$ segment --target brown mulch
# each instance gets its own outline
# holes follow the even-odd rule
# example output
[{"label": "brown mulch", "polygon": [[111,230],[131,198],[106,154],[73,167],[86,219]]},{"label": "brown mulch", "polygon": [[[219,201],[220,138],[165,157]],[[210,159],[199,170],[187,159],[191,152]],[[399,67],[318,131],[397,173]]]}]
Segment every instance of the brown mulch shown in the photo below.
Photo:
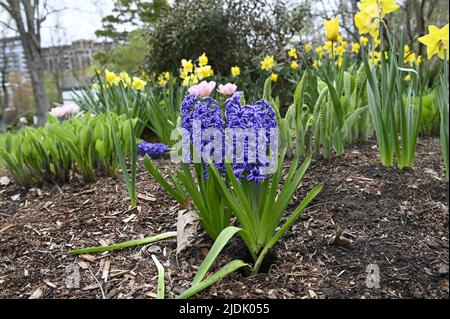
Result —
[{"label": "brown mulch", "polygon": [[[298,203],[307,190],[320,182],[325,184],[324,190],[273,250],[272,263],[267,272],[253,276],[243,273],[235,273],[202,293],[199,297],[206,298],[449,298],[448,260],[449,256],[448,185],[442,181],[443,169],[438,138],[424,138],[419,142],[414,169],[401,170],[379,166],[374,142],[350,146],[344,159],[314,160],[302,185],[291,204]],[[176,230],[178,205],[147,173],[140,162],[138,181],[139,209],[131,210],[122,178],[99,178],[96,183],[85,185],[76,176],[71,184],[59,186],[47,185],[27,191],[19,189],[11,184],[6,187],[0,186],[0,298],[156,298],[157,270],[151,258],[152,253],[165,265],[167,298],[174,298],[187,288],[211,245],[211,241],[201,232],[193,246],[176,256],[176,239],[158,242],[154,245],[80,257],[66,255],[69,249],[119,242]],[[244,252],[240,240],[236,237],[219,259],[218,266],[223,265],[232,258],[243,258]],[[368,288],[365,283],[371,266],[379,269],[380,287]],[[79,271],[81,285],[76,289],[70,276]],[[159,168],[170,167],[168,160],[157,160]],[[335,239],[337,230],[344,233]]]}]

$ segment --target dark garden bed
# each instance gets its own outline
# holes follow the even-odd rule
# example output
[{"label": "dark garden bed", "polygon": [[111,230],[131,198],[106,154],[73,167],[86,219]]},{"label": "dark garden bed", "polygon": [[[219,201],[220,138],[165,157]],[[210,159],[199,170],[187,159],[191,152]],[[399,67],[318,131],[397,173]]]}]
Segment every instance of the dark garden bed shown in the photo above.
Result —
[{"label": "dark garden bed", "polygon": [[[345,158],[330,161],[314,160],[293,202],[299,202],[304,194],[318,182],[326,183],[324,190],[273,250],[273,263],[267,273],[251,276],[237,272],[202,293],[199,297],[206,298],[449,298],[448,268],[449,246],[448,185],[439,178],[444,175],[438,139],[425,137],[419,141],[414,169],[401,170],[379,166],[377,158],[378,154],[373,142],[349,146]],[[157,270],[151,258],[152,254],[156,255],[166,268],[167,297],[174,298],[187,288],[212,243],[201,230],[194,245],[176,256],[176,240],[171,239],[148,246],[107,253],[77,257],[66,255],[69,249],[119,242],[176,230],[178,204],[143,170],[141,160],[138,178],[139,210],[131,210],[122,178],[100,178],[96,183],[85,185],[75,177],[71,184],[60,186],[49,185],[27,191],[21,190],[12,185],[0,186],[0,298],[156,298]],[[217,261],[221,266],[233,258],[242,258],[244,252],[237,236]],[[366,288],[367,267],[371,264],[379,266],[380,288]],[[80,270],[80,288],[71,288],[70,272]],[[157,160],[159,168],[167,167],[169,160]],[[338,229],[343,230],[343,235],[333,241]]]}]

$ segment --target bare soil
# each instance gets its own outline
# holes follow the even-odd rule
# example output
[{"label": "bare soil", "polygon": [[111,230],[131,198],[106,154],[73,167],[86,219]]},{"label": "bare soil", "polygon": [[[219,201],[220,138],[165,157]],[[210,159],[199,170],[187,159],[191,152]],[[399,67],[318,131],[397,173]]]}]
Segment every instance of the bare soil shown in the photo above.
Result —
[{"label": "bare soil", "polygon": [[[402,170],[380,166],[374,141],[349,146],[345,158],[330,160],[314,160],[288,211],[291,212],[307,191],[320,181],[326,185],[323,191],[274,249],[267,272],[251,276],[236,272],[197,296],[204,298],[449,298],[449,277],[448,272],[449,244],[448,185],[441,178],[444,174],[438,138],[423,138],[419,143],[414,168]],[[12,184],[0,187],[0,298],[156,298],[157,270],[151,258],[152,253],[162,262],[166,270],[167,298],[175,298],[187,288],[212,243],[201,230],[193,246],[176,256],[176,239],[164,240],[153,245],[79,257],[67,255],[68,250],[120,242],[176,230],[179,206],[147,173],[140,162],[138,181],[139,209],[131,210],[122,178],[99,178],[94,184],[84,184],[77,176],[67,185],[44,185],[26,192]],[[239,238],[235,238],[219,259],[216,267],[223,265],[233,258],[244,258],[245,251]],[[379,276],[379,285],[366,283],[370,271]],[[173,168],[168,159],[157,160],[158,166],[163,169]],[[71,278],[78,271],[80,275],[80,287],[76,288]]]}]

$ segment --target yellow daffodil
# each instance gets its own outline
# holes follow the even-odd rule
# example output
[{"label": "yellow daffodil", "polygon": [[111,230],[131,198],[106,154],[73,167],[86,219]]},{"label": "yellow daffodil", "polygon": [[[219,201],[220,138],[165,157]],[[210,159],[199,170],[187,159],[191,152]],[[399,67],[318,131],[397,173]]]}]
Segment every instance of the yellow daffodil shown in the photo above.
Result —
[{"label": "yellow daffodil", "polygon": [[161,87],[165,87],[170,79],[170,73],[168,72],[162,72],[158,77],[158,83]]},{"label": "yellow daffodil", "polygon": [[291,48],[288,52],[288,56],[293,59],[297,59],[298,57],[297,53],[296,48]]},{"label": "yellow daffodil", "polygon": [[167,85],[167,80],[164,79],[166,78],[159,76],[158,78],[158,82],[157,80],[159,86],[164,87]]},{"label": "yellow daffodil", "polygon": [[293,61],[290,65],[290,66],[292,70],[296,70],[298,69],[299,65],[296,61]]},{"label": "yellow daffodil", "polygon": [[364,46],[367,46],[369,41],[369,38],[364,36],[361,36],[359,40],[360,40],[360,44]]},{"label": "yellow daffodil", "polygon": [[199,58],[199,65],[200,67],[204,66],[208,64],[208,58],[204,52]]},{"label": "yellow daffodil", "polygon": [[261,60],[261,69],[265,71],[269,71],[270,70],[274,67],[275,63],[274,56],[266,56],[262,62]]},{"label": "yellow daffodil", "polygon": [[209,77],[213,75],[214,73],[211,66],[209,65],[204,65],[206,66],[198,67],[195,69],[195,73],[196,77],[200,80],[202,80]]},{"label": "yellow daffodil", "polygon": [[121,80],[123,84],[126,88],[131,86],[132,82],[132,80],[128,73],[123,71],[119,74]]},{"label": "yellow daffodil", "polygon": [[409,46],[407,45],[405,45],[404,48],[404,62],[405,64],[408,63],[411,65],[415,63],[417,59],[416,57],[416,53],[415,53],[411,51]]},{"label": "yellow daffodil", "polygon": [[340,45],[346,47],[348,45],[348,41],[345,40],[343,36],[339,36],[338,39],[339,46]]},{"label": "yellow daffodil", "polygon": [[386,15],[395,11],[399,9],[400,7],[396,2],[396,0],[361,0],[360,11],[373,10],[375,10],[372,8],[376,7],[378,11],[378,14],[379,18],[383,19]]},{"label": "yellow daffodil", "polygon": [[352,43],[351,52],[356,54],[359,53],[360,49],[360,44],[356,42],[354,42]]},{"label": "yellow daffodil", "polygon": [[406,81],[410,81],[411,79],[411,75],[409,74],[405,76],[404,80]]},{"label": "yellow daffodil", "polygon": [[236,77],[240,75],[241,73],[240,67],[236,66],[235,66],[231,68],[231,73],[233,77]]},{"label": "yellow daffodil", "polygon": [[120,77],[115,74],[114,72],[110,72],[110,71],[106,69],[105,72],[105,80],[111,85],[118,85],[120,82]]},{"label": "yellow daffodil", "polygon": [[378,47],[381,46],[381,39],[379,38],[375,38],[375,40],[374,45],[376,49]]},{"label": "yellow daffodil", "polygon": [[314,68],[319,68],[321,65],[322,64],[321,61],[317,60],[314,60],[313,65]]},{"label": "yellow daffodil", "polygon": [[186,70],[182,70],[180,73],[180,78],[184,80],[187,76],[188,78],[188,72]]},{"label": "yellow daffodil", "polygon": [[436,53],[440,59],[444,59],[444,52],[447,51],[446,59],[449,60],[449,23],[440,29],[435,25],[431,25],[428,27],[429,33],[417,39],[419,42],[427,46],[427,56],[430,60]]},{"label": "yellow daffodil", "polygon": [[324,50],[331,54],[331,53],[333,50],[334,47],[335,49],[335,44],[331,41],[327,41],[325,45],[323,47]]},{"label": "yellow daffodil", "polygon": [[271,76],[271,81],[276,82],[278,79],[279,75],[276,73],[272,73]]},{"label": "yellow daffodil", "polygon": [[343,56],[346,51],[346,47],[341,45],[337,47],[336,50],[336,55],[341,56]]},{"label": "yellow daffodil", "polygon": [[372,35],[372,37],[376,38],[379,36],[380,20],[380,16],[381,16],[378,4],[374,3],[373,4],[369,4],[365,6],[361,5],[361,11],[355,14],[354,18],[355,24],[361,34],[365,34],[368,33]]},{"label": "yellow daffodil", "polygon": [[337,17],[333,18],[335,19],[328,20],[324,20],[324,25],[326,33],[326,37],[328,41],[332,41],[333,42],[338,40],[339,32],[339,18]]},{"label": "yellow daffodil", "polygon": [[416,62],[419,66],[422,62],[422,57],[423,56],[419,55],[416,60]]},{"label": "yellow daffodil", "polygon": [[338,67],[341,67],[344,61],[344,59],[341,55],[336,62],[335,62]]},{"label": "yellow daffodil", "polygon": [[146,81],[143,80],[137,77],[133,77],[133,88],[140,91],[144,89],[147,84]]},{"label": "yellow daffodil", "polygon": [[323,47],[317,47],[315,50],[317,55],[321,58],[322,58],[324,53],[323,50],[324,50]]},{"label": "yellow daffodil", "polygon": [[191,60],[187,60],[183,59],[182,62],[182,66],[184,71],[188,72],[188,73],[193,71],[194,66]]},{"label": "yellow daffodil", "polygon": [[384,17],[385,15],[395,11],[399,8],[395,0],[361,0],[360,11],[356,13],[354,18],[356,27],[358,28],[361,34],[370,33],[374,38],[378,38],[379,34],[380,22]]},{"label": "yellow daffodil", "polygon": [[100,89],[100,85],[97,83],[93,83],[92,85],[92,89],[95,90],[95,91]]},{"label": "yellow daffodil", "polygon": [[312,48],[309,44],[305,44],[304,47],[306,53],[309,53],[312,49]]},{"label": "yellow daffodil", "polygon": [[190,79],[191,78],[187,77],[183,79],[182,84],[183,87],[186,87],[190,86]]},{"label": "yellow daffodil", "polygon": [[376,65],[380,63],[381,61],[381,52],[375,51],[376,52],[371,51],[369,55],[369,64],[374,65]]},{"label": "yellow daffodil", "polygon": [[199,81],[195,74],[191,74],[183,80],[182,85],[184,87],[188,87],[198,83]]}]

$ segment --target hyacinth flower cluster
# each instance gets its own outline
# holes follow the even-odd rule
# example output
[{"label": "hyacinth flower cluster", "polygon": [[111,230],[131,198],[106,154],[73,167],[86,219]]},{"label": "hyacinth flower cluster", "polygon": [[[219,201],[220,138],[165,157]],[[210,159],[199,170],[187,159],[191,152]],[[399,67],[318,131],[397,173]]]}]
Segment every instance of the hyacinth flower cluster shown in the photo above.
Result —
[{"label": "hyacinth flower cluster", "polygon": [[[183,144],[184,149],[191,149],[191,141],[194,141],[195,125],[199,123],[198,131],[200,134],[197,141],[201,141],[199,145],[194,145],[194,150],[198,151],[192,155],[189,153],[189,157],[183,156],[183,162],[188,163],[193,163],[194,157],[199,156],[205,151],[205,147],[216,138],[222,139],[222,144],[223,146],[221,150],[215,150],[214,147],[209,150],[208,156],[213,156],[214,152],[216,151],[220,152],[220,160],[214,164],[223,172],[226,170],[223,164],[224,152],[225,123],[222,117],[222,113],[216,101],[210,97],[205,97],[201,99],[199,95],[189,94],[183,101],[180,110],[182,120],[181,127],[189,133],[189,139],[184,139]],[[212,135],[206,136],[209,129],[214,129],[218,136]],[[205,178],[208,178],[207,170],[205,168]],[[208,163],[203,163],[206,168]]]},{"label": "hyacinth flower cluster", "polygon": [[168,153],[169,149],[169,148],[166,144],[158,143],[151,143],[144,141],[140,142],[137,147],[139,153],[144,156],[147,155],[151,158],[153,159],[161,157]]},{"label": "hyacinth flower cluster", "polygon": [[[239,180],[245,179],[251,182],[258,183],[269,176],[264,173],[265,169],[274,164],[272,160],[268,159],[267,149],[269,149],[271,138],[277,138],[274,132],[278,127],[276,120],[276,112],[266,100],[260,100],[249,105],[241,105],[242,92],[235,92],[225,103],[225,113],[227,120],[227,128],[234,129],[254,130],[255,134],[259,134],[261,130],[265,135],[263,139],[257,138],[252,142],[248,136],[239,141],[235,135],[232,140],[233,160],[232,166],[234,173]],[[244,161],[237,161],[237,151],[241,146],[243,149]],[[255,151],[256,159],[250,160],[252,147]],[[261,141],[265,141],[264,145],[259,145]],[[243,145],[237,145],[239,142]]]},{"label": "hyacinth flower cluster", "polygon": [[[213,146],[206,150],[212,158],[216,151],[221,155],[214,162],[215,166],[222,173],[226,173],[224,162],[231,162],[234,173],[239,180],[246,180],[257,184],[268,177],[264,169],[273,166],[273,160],[269,160],[267,152],[271,139],[277,138],[273,131],[278,128],[275,111],[266,100],[261,100],[248,105],[241,105],[242,92],[235,92],[225,103],[225,121],[216,100],[210,97],[201,97],[192,93],[185,97],[180,109],[182,120],[181,127],[188,132],[190,138],[183,141],[185,151],[193,144],[200,142],[198,156],[203,155],[203,165],[207,166],[204,153],[207,146],[215,139],[221,139],[222,150],[216,150]],[[193,157],[189,152],[189,157],[183,156],[183,162],[192,163]],[[216,129],[215,135],[208,134],[208,129]],[[251,138],[247,135],[249,131],[255,133],[255,138]],[[238,156],[238,150],[243,150],[242,156]],[[199,126],[195,132],[195,122]],[[239,139],[238,134],[246,134]],[[205,169],[205,178],[209,177]],[[194,138],[195,133],[200,134]],[[265,142],[260,146],[260,141]]]},{"label": "hyacinth flower cluster", "polygon": [[[240,227],[238,231],[254,261],[253,272],[258,273],[263,261],[270,250],[297,219],[302,212],[321,190],[324,185],[318,185],[312,189],[289,216],[284,216],[293,195],[297,192],[303,177],[311,161],[309,156],[301,166],[298,157],[292,160],[288,173],[282,179],[284,170],[283,164],[286,148],[278,152],[278,125],[276,121],[276,112],[266,100],[260,100],[249,104],[243,103],[243,92],[234,92],[225,102],[224,109],[211,97],[212,91],[205,97],[202,93],[208,91],[214,86],[209,83],[208,90],[197,87],[190,91],[183,101],[180,109],[183,153],[181,167],[175,172],[169,172],[169,182],[157,169],[148,156],[145,160],[145,165],[152,176],[185,208],[193,204],[203,227],[212,239],[216,239],[230,225],[232,216],[236,217]],[[175,148],[181,147],[178,142]]]}]

